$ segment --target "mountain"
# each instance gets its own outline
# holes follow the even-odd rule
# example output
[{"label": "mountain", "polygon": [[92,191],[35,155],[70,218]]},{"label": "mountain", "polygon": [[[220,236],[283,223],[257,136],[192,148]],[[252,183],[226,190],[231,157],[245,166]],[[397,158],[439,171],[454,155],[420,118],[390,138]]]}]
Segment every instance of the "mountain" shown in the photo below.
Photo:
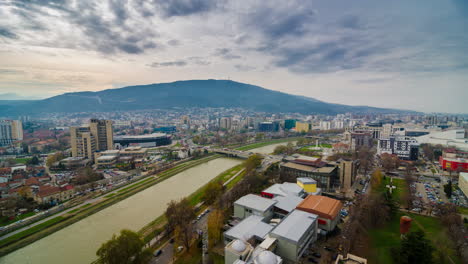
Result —
[{"label": "mountain", "polygon": [[95,92],[83,92],[67,93],[46,99],[26,102],[22,101],[17,105],[9,101],[0,102],[0,115],[27,115],[56,112],[91,112],[122,111],[145,109],[165,109],[175,107],[240,107],[256,111],[273,112],[295,112],[307,114],[333,114],[349,112],[355,112],[364,113],[369,112],[378,113],[405,112],[401,110],[379,108],[363,106],[351,106],[327,103],[308,97],[292,95],[267,89],[257,86],[226,80],[213,80],[191,80],[166,83],[132,86]]}]

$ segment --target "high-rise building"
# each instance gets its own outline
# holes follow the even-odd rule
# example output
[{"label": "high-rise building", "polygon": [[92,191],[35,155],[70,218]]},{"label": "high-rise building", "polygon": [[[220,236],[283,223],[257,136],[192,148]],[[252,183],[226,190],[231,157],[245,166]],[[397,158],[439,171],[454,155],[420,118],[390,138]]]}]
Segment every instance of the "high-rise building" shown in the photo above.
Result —
[{"label": "high-rise building", "polygon": [[296,125],[296,120],[294,119],[287,119],[286,121],[285,119],[284,128],[287,130],[294,128]]},{"label": "high-rise building", "polygon": [[396,154],[400,159],[409,160],[418,160],[418,149],[419,145],[415,139],[410,137],[400,136],[392,136],[388,138],[381,138],[378,142],[378,153],[381,154],[385,153],[392,154]]},{"label": "high-rise building", "polygon": [[320,121],[320,130],[330,130],[331,128],[331,122],[329,121]]},{"label": "high-rise building", "polygon": [[113,150],[113,135],[112,120],[105,120],[91,119],[89,125],[84,127],[70,127],[70,131],[72,152],[72,157],[82,157],[93,160],[94,156],[94,152],[98,151]]},{"label": "high-rise building", "polygon": [[232,126],[232,121],[231,117],[223,117],[220,119],[219,126],[219,127],[223,129],[230,130]]},{"label": "high-rise building", "polygon": [[15,141],[19,140],[23,140],[23,132],[22,125],[21,121],[17,120],[0,120],[0,146],[6,146],[10,145]]},{"label": "high-rise building", "polygon": [[96,139],[92,134],[89,127],[70,127],[71,144],[72,150],[72,157],[81,157],[93,160],[95,154],[93,154],[96,150]]},{"label": "high-rise building", "polygon": [[110,120],[105,120],[91,119],[89,125],[90,130],[91,134],[95,137],[96,141],[96,150],[101,151],[109,150],[113,149],[113,132],[112,121]]},{"label": "high-rise building", "polygon": [[183,125],[190,126],[190,120],[189,116],[185,115],[181,117],[181,124]]}]

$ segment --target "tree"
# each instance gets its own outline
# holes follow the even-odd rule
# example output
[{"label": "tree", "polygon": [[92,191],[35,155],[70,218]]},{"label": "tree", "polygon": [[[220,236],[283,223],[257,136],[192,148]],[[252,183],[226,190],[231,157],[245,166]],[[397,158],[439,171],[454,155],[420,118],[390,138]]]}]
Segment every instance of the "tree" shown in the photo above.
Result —
[{"label": "tree", "polygon": [[203,200],[204,200],[206,204],[213,204],[220,195],[222,194],[223,190],[223,186],[222,182],[218,181],[213,181],[208,183],[205,190],[203,194]]},{"label": "tree", "polygon": [[450,179],[447,184],[443,186],[444,188],[444,192],[445,192],[447,197],[450,198],[451,198],[452,194],[452,182]]},{"label": "tree", "polygon": [[382,166],[387,172],[393,170],[397,169],[399,165],[399,159],[396,155],[392,155],[385,153],[381,155],[381,160]]},{"label": "tree", "polygon": [[429,240],[425,238],[425,235],[423,231],[409,232],[401,241],[401,248],[399,249],[399,253],[394,257],[398,258],[397,263],[406,264],[429,264],[434,263],[433,259],[433,255],[434,249]]},{"label": "tree", "polygon": [[99,258],[97,263],[108,264],[138,264],[147,263],[151,257],[151,253],[150,249],[144,249],[144,242],[138,234],[130,230],[125,229],[120,231],[120,236],[113,235],[112,239],[102,244],[96,253]]},{"label": "tree", "polygon": [[373,189],[377,189],[381,184],[382,180],[382,171],[381,173],[380,169],[376,169],[373,173],[371,179],[371,184]]},{"label": "tree", "polygon": [[260,155],[256,154],[252,155],[244,162],[245,169],[247,174],[251,172],[261,165],[262,159],[262,158]]},{"label": "tree", "polygon": [[222,235],[222,230],[224,222],[225,216],[224,212],[220,209],[215,209],[214,211],[209,214],[207,222],[208,234],[209,247],[211,248],[219,242],[221,241]]},{"label": "tree", "polygon": [[52,154],[47,157],[46,163],[47,167],[51,167],[54,163],[63,159],[64,158],[65,158],[64,154],[61,152],[57,152],[53,154]]},{"label": "tree", "polygon": [[285,154],[289,155],[294,153],[294,147],[292,143],[290,142],[286,145],[280,145],[275,148],[273,154],[277,155],[281,154]]},{"label": "tree", "polygon": [[40,162],[38,157],[37,156],[33,156],[33,158],[32,158],[29,160],[28,160],[27,164],[30,165],[38,165],[39,163]]},{"label": "tree", "polygon": [[90,167],[86,167],[82,168],[77,171],[77,175],[75,178],[75,180],[76,184],[80,185],[93,182],[100,180],[104,178],[102,174],[97,173]]},{"label": "tree", "polygon": [[172,201],[169,203],[165,213],[166,219],[167,217],[169,231],[174,230],[178,240],[183,243],[186,248],[189,248],[190,244],[193,234],[193,228],[192,221],[195,217],[195,211],[193,207],[188,200],[184,198],[178,202]]}]

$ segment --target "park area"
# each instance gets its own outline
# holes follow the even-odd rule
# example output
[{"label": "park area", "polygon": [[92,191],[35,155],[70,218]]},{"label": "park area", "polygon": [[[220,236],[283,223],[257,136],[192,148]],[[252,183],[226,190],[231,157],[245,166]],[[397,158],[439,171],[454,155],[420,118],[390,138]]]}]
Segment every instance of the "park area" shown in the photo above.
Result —
[{"label": "park area", "polygon": [[[423,231],[426,237],[431,243],[434,248],[434,260],[438,263],[448,263],[457,264],[461,262],[454,247],[453,243],[448,236],[447,231],[438,218],[413,213],[409,213],[399,210],[383,227],[369,230],[370,246],[369,262],[381,264],[395,264],[394,259],[392,257],[392,249],[400,247],[401,240],[400,235],[400,220],[401,216],[410,216],[412,220],[410,232]],[[400,204],[400,208],[405,208],[407,200],[406,198],[409,190],[405,180],[400,178],[393,178],[392,185],[395,186],[392,195],[393,199]],[[384,177],[379,187],[374,189],[375,192],[384,192],[388,190],[387,186],[390,185],[390,177]],[[440,262],[439,257],[441,255],[445,256],[444,262]]]},{"label": "park area", "polygon": [[424,232],[427,239],[428,239],[432,242],[432,246],[436,249],[435,251],[439,250],[449,258],[446,263],[461,263],[453,246],[451,241],[447,235],[446,230],[437,218],[415,214],[399,212],[396,216],[389,221],[383,228],[375,229],[369,231],[371,249],[370,252],[372,252],[369,258],[370,263],[389,264],[393,264],[392,253],[391,249],[399,247],[400,243],[399,221],[401,216],[405,215],[409,216],[413,219],[410,231],[412,232],[420,230]]}]

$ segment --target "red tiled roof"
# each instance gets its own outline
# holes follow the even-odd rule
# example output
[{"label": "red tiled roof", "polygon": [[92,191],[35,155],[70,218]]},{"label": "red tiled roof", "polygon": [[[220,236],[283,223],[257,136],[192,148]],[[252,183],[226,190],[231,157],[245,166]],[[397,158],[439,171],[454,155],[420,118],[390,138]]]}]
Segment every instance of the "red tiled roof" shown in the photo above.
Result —
[{"label": "red tiled roof", "polygon": [[26,179],[25,184],[26,185],[28,186],[33,185],[39,185],[41,184],[37,178],[33,177],[31,178]]},{"label": "red tiled roof", "polygon": [[54,194],[62,192],[60,191],[62,190],[58,187],[54,186],[50,186],[44,185],[45,186],[41,186],[39,191],[37,192],[37,196],[42,197],[46,197]]}]

